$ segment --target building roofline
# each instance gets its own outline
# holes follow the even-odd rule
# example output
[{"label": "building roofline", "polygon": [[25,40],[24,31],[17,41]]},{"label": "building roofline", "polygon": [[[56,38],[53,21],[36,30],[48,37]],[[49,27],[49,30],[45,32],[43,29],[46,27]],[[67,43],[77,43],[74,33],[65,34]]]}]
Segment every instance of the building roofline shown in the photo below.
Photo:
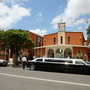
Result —
[{"label": "building roofline", "polygon": [[74,32],[66,31],[66,33],[84,33],[82,32]]},{"label": "building roofline", "polygon": [[52,33],[44,35],[45,36],[56,34],[59,32],[54,32],[56,33]]},{"label": "building roofline", "polygon": [[38,36],[43,37],[43,36],[30,31],[28,32]]},{"label": "building roofline", "polygon": [[[57,32],[53,33],[52,33],[44,35],[45,36],[55,34],[59,33]],[[67,31],[64,33],[84,33],[82,32],[67,32]]]}]

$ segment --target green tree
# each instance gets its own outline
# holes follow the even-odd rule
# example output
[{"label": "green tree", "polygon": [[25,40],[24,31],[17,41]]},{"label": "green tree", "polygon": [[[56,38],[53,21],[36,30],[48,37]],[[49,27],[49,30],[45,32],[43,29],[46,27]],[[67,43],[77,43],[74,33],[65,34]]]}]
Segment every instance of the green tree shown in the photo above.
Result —
[{"label": "green tree", "polygon": [[89,45],[90,42],[90,26],[89,24],[87,31],[87,41]]},{"label": "green tree", "polygon": [[[90,26],[89,24],[87,31],[87,42],[89,46],[90,44]],[[90,58],[90,46],[88,49],[88,55]]]},{"label": "green tree", "polygon": [[23,48],[27,49],[25,48],[31,49],[35,46],[34,45],[29,37],[29,33],[27,31],[19,30],[15,30],[11,29],[13,30],[4,31],[0,31],[0,42],[2,42],[1,46],[3,49],[10,50],[12,54],[13,55],[14,55],[15,62],[16,64],[19,53],[21,50],[21,49],[25,49]]}]

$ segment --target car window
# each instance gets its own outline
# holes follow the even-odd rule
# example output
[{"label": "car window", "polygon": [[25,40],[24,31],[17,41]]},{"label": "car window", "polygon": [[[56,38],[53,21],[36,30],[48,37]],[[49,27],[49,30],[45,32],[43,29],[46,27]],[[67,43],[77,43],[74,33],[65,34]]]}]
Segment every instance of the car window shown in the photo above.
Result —
[{"label": "car window", "polygon": [[38,59],[35,61],[44,61],[42,59]]},{"label": "car window", "polygon": [[57,60],[49,59],[45,59],[46,62],[59,62],[63,63],[67,62],[70,63],[74,63],[70,60],[66,61],[68,60]]},{"label": "car window", "polygon": [[83,62],[79,61],[75,61],[75,64],[85,64]]},{"label": "car window", "polygon": [[69,60],[64,62],[70,63],[73,63],[73,61]]},{"label": "car window", "polygon": [[64,62],[66,61],[59,60],[47,59],[44,60],[47,62]]}]

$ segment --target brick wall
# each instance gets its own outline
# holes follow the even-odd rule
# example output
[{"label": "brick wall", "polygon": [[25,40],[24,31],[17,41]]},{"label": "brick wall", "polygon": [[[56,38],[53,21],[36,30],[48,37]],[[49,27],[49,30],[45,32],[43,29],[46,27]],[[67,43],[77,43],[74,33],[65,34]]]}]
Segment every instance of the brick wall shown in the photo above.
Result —
[{"label": "brick wall", "polygon": [[84,47],[74,47],[73,50],[73,56],[77,56],[78,51],[80,51],[82,53],[82,57],[88,59],[88,48]]},{"label": "brick wall", "polygon": [[49,34],[44,36],[43,40],[43,44],[44,46],[53,45],[57,44],[58,39],[57,41],[58,37],[58,33],[52,33],[54,34]]},{"label": "brick wall", "polygon": [[[85,42],[84,38],[83,33],[79,32],[66,32],[65,35],[65,40],[66,38],[65,42],[66,44],[77,45],[84,45],[84,40]],[[67,40],[70,39],[69,41]]]},{"label": "brick wall", "polygon": [[43,42],[43,37],[34,33],[30,32],[29,36],[34,44],[34,45],[38,47],[41,46],[42,46]]}]

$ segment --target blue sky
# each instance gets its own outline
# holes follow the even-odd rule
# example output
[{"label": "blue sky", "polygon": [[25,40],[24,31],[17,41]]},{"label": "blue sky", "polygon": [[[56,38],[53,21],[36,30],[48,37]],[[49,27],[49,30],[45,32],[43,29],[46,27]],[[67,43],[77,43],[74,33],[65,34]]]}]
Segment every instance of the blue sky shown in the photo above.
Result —
[{"label": "blue sky", "polygon": [[[39,34],[44,33],[42,34],[57,32],[58,28],[57,27],[57,23],[62,22],[60,21],[66,22],[66,26],[67,31],[79,31],[84,32],[84,33],[86,39],[86,30],[90,21],[90,0],[0,0],[0,28],[3,29],[12,29],[10,28],[19,29],[29,30],[31,31]],[[88,24],[87,22],[88,20]]]},{"label": "blue sky", "polygon": [[[30,2],[26,2],[24,5],[25,8],[31,8],[32,9],[32,13],[30,14],[33,14],[29,17],[26,17],[21,20],[21,21],[14,25],[15,28],[18,24],[18,27],[16,28],[30,29],[28,30],[33,29],[38,29],[36,28],[43,30],[43,29],[48,30],[48,33],[57,31],[54,29],[52,24],[51,23],[52,19],[56,16],[61,12],[63,12],[64,9],[66,4],[66,0],[63,2],[63,0],[31,0]],[[24,25],[26,26],[23,26]]]}]

